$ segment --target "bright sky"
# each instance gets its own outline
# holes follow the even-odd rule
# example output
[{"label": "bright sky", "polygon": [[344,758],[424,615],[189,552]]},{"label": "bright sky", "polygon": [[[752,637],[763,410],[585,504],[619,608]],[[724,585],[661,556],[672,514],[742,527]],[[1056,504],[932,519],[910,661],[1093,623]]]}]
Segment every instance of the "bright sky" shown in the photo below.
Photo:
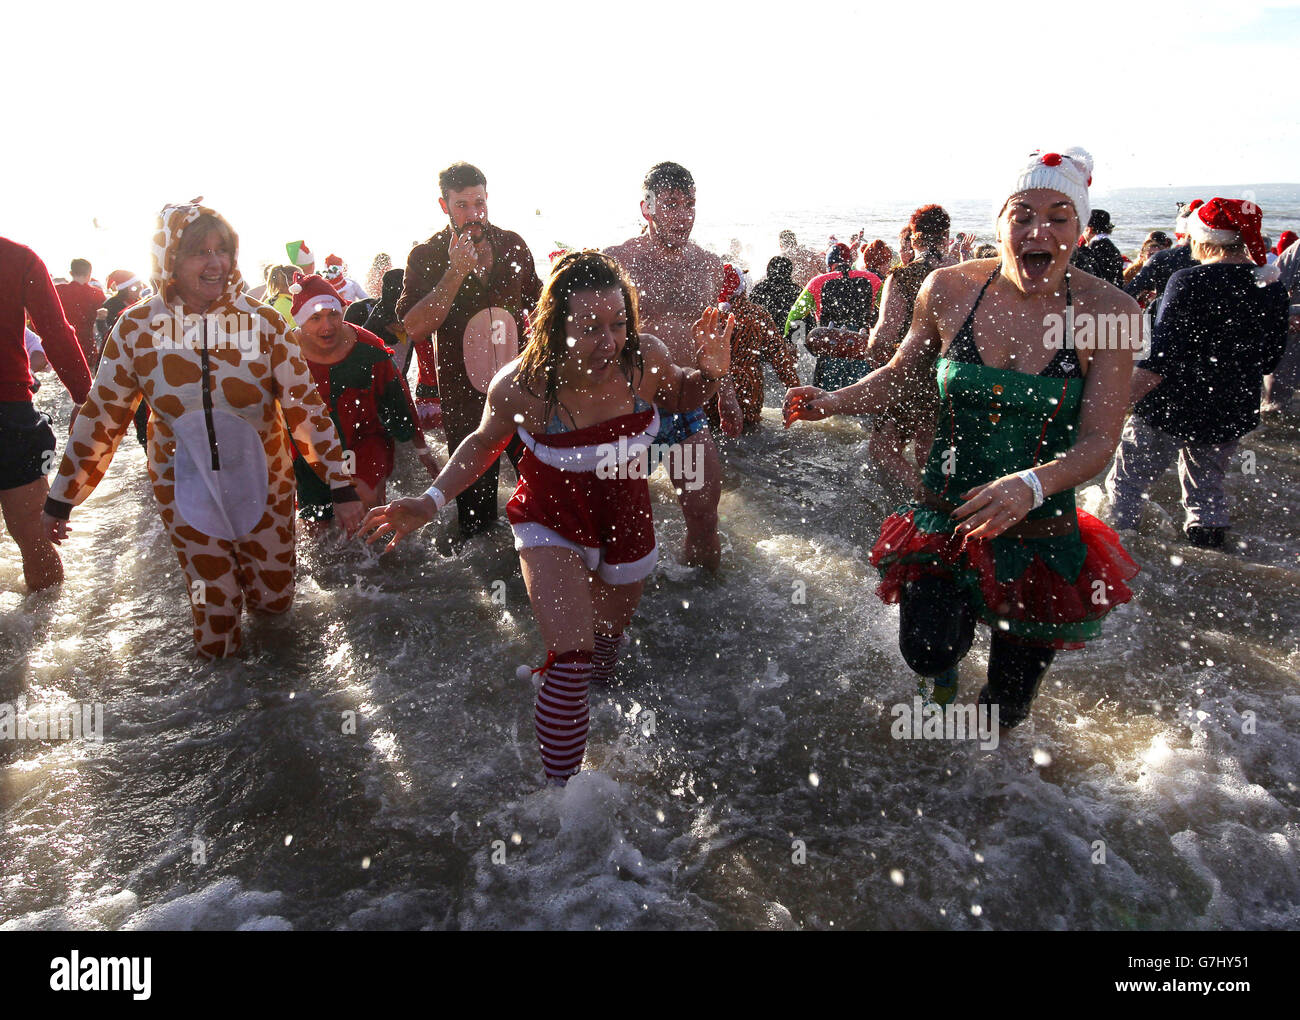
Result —
[{"label": "bright sky", "polygon": [[373,0],[283,5],[230,0],[100,3],[19,3],[6,8],[6,55],[0,66],[9,143],[0,198],[0,233],[33,246],[58,276],[75,254],[90,257],[100,278],[116,264],[142,272],[153,220],[162,203],[202,195],[240,231],[244,273],[284,257],[283,242],[304,237],[318,255],[338,250],[359,279],[379,249],[398,257],[441,225],[436,203],[436,170],[459,158],[476,163],[488,174],[491,219],[517,229],[540,209],[569,244],[606,244],[636,232],[640,177],[653,162],[672,158],[691,168],[710,215],[754,219],[756,209],[808,209],[887,198],[990,198],[1027,151],[1081,144],[1095,154],[1095,188],[1300,180],[1300,129],[1293,71],[1300,48],[1300,5],[1294,2],[1094,2],[702,3],[697,0],[407,3]]}]

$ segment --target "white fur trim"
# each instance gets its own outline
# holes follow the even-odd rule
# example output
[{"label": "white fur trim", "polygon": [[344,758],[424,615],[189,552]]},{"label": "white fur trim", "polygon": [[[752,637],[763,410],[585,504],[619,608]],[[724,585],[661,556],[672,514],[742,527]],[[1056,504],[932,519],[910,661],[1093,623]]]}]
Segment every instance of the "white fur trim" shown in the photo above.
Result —
[{"label": "white fur trim", "polygon": [[554,447],[543,443],[539,444],[533,436],[520,426],[516,431],[524,445],[543,463],[550,467],[569,472],[594,472],[603,464],[608,467],[620,467],[648,452],[660,428],[660,415],[656,405],[650,424],[641,435],[624,437],[623,445],[617,440],[604,443],[572,447]]},{"label": "white fur trim", "polygon": [[294,318],[300,325],[316,313],[324,311],[336,310],[342,312],[343,305],[337,296],[321,294],[308,298],[294,314]]},{"label": "white fur trim", "polygon": [[643,580],[652,573],[658,560],[657,542],[655,547],[645,556],[633,562],[617,564],[612,564],[602,560],[597,571],[602,580],[611,585],[630,584]]},{"label": "white fur trim", "polygon": [[1233,245],[1242,243],[1243,239],[1240,232],[1230,229],[1208,227],[1197,213],[1198,210],[1189,217],[1187,231],[1194,240],[1219,245]]}]

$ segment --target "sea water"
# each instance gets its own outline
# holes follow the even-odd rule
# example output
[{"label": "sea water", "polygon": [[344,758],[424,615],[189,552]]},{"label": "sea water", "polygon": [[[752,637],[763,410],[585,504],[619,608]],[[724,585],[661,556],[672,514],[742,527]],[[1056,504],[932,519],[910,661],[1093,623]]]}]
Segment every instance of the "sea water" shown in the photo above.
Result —
[{"label": "sea water", "polygon": [[[545,659],[505,524],[459,548],[452,514],[384,556],[332,534],[300,533],[297,603],[287,618],[247,622],[243,657],[214,664],[195,660],[183,578],[152,501],[142,448],[128,436],[94,495],[74,512],[63,554],[69,578],[57,594],[25,597],[16,547],[0,543],[0,701],[32,714],[100,706],[102,739],[0,739],[0,928],[1293,928],[1300,923],[1300,535],[1300,430],[1273,423],[1248,436],[1229,476],[1235,527],[1223,552],[1192,548],[1179,539],[1178,485],[1172,470],[1153,488],[1142,532],[1124,540],[1141,567],[1132,602],[1115,610],[1086,650],[1059,653],[1027,722],[998,741],[892,738],[893,706],[912,703],[916,683],[897,650],[897,609],[880,604],[867,554],[895,501],[868,468],[865,432],[854,418],[780,429],[780,391],[770,379],[760,434],[723,444],[722,570],[716,578],[680,564],[683,519],[662,471],[651,482],[661,556],[633,625],[617,681],[595,690],[585,771],[563,789],[543,787],[532,723],[533,690],[514,670]],[[907,208],[865,216],[802,213],[743,224],[700,223],[699,236],[721,247],[738,236],[760,272],[785,225],[815,246],[821,233],[895,235]],[[1124,250],[1170,219],[1167,197],[1109,206]],[[961,669],[961,698],[974,697],[988,662],[984,631]],[[64,435],[71,402],[48,375],[37,401]],[[404,454],[389,493],[413,494],[429,482]],[[1100,510],[1097,480],[1080,490],[1080,506]],[[956,231],[977,217],[954,203]]]}]

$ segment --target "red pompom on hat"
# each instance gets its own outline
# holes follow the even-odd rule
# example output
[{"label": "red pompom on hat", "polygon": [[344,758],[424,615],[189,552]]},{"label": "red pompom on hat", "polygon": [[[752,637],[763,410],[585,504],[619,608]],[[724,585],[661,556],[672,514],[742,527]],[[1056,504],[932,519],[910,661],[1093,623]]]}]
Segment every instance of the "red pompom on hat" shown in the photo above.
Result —
[{"label": "red pompom on hat", "polygon": [[994,221],[999,220],[1011,196],[1030,190],[1047,189],[1059,191],[1071,200],[1081,224],[1086,225],[1090,219],[1091,208],[1088,190],[1091,184],[1094,164],[1091,154],[1082,148],[1072,147],[1059,152],[1037,150],[1029,155],[1018,171],[1012,187],[997,204],[994,211]]},{"label": "red pompom on hat", "polygon": [[313,274],[296,282],[290,289],[294,295],[292,309],[294,320],[300,325],[317,312],[336,310],[342,312],[343,304],[334,288],[320,276]]},{"label": "red pompom on hat", "polygon": [[1280,256],[1293,244],[1300,238],[1295,231],[1285,230],[1281,235],[1273,252]]},{"label": "red pompom on hat", "polygon": [[1258,265],[1265,264],[1267,251],[1262,238],[1262,211],[1258,205],[1245,200],[1216,197],[1197,208],[1188,218],[1188,231],[1192,239],[1200,242],[1228,246],[1241,243],[1245,245],[1253,261]]}]

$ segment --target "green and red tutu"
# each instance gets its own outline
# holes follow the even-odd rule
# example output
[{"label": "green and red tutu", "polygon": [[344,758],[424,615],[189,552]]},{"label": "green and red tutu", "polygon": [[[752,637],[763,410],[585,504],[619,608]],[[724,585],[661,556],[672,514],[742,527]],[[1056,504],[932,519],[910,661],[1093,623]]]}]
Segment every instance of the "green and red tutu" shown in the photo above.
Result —
[{"label": "green and red tutu", "polygon": [[952,533],[956,522],[942,511],[913,504],[886,518],[870,559],[882,576],[877,593],[885,603],[897,604],[903,584],[927,575],[947,577],[967,593],[980,619],[991,626],[1030,643],[1061,649],[1077,649],[1100,633],[1101,621],[1111,609],[1132,599],[1127,583],[1140,569],[1121,544],[1115,531],[1088,513],[1077,511],[1078,530],[1062,536],[1027,538],[962,539]]}]

